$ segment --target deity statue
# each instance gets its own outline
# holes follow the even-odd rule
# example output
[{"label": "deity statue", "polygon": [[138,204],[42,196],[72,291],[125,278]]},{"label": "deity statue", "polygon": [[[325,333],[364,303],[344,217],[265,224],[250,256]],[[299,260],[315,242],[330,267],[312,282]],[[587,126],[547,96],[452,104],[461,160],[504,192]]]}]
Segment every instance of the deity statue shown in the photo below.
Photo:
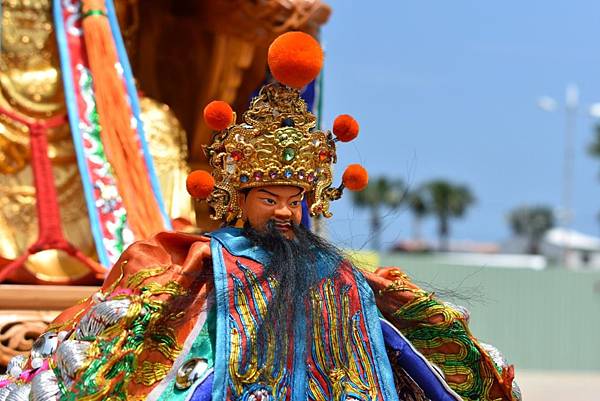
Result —
[{"label": "deity statue", "polygon": [[185,186],[193,197],[205,201],[222,228],[200,235],[165,231],[129,247],[121,256],[98,292],[61,314],[35,343],[29,357],[17,356],[9,363],[7,376],[0,378],[0,400],[246,400],[250,401],[291,400],[478,400],[511,401],[521,399],[513,371],[496,349],[480,342],[469,332],[467,311],[444,302],[416,286],[399,268],[383,268],[370,273],[353,264],[341,251],[300,224],[303,213],[331,217],[330,203],[340,198],[345,190],[362,191],[369,181],[365,168],[352,163],[345,169],[340,187],[333,186],[332,166],[337,162],[336,144],[353,140],[358,134],[358,124],[349,114],[337,117],[332,132],[316,129],[316,119],[302,99],[298,90],[314,79],[321,69],[323,56],[319,43],[305,32],[288,32],[274,40],[268,51],[269,68],[277,82],[263,86],[240,121],[226,101],[212,101],[203,112],[206,123],[215,132],[205,151],[211,171],[199,170],[190,173]]}]

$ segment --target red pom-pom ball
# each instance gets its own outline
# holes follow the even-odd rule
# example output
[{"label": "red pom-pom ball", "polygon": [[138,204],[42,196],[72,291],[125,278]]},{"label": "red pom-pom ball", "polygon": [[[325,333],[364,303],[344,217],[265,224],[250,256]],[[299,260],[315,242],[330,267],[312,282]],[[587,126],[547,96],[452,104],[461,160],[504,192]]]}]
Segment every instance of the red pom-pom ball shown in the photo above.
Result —
[{"label": "red pom-pom ball", "polygon": [[233,111],[230,105],[226,102],[217,100],[209,103],[204,109],[204,119],[207,125],[212,129],[216,131],[220,131],[228,127],[233,121]]},{"label": "red pom-pom ball", "polygon": [[323,52],[318,41],[308,34],[301,32],[295,31],[283,34],[276,38],[269,47],[268,54],[268,64],[271,72],[275,79],[284,84],[293,88],[300,89],[316,78],[321,70],[323,63]]},{"label": "red pom-pom ball", "polygon": [[189,174],[186,180],[186,188],[189,194],[194,198],[201,199],[205,199],[211,194],[213,190],[215,185],[215,181],[213,177],[209,172],[202,170],[195,170]]},{"label": "red pom-pom ball", "polygon": [[360,191],[364,189],[368,184],[368,174],[366,170],[359,164],[351,164],[345,170],[342,177],[343,185],[347,188],[352,191]]},{"label": "red pom-pom ball", "polygon": [[333,132],[336,136],[339,141],[343,142],[347,142],[351,141],[356,138],[359,132],[359,125],[357,121],[351,116],[347,114],[342,114],[337,117],[334,121],[333,128]]}]

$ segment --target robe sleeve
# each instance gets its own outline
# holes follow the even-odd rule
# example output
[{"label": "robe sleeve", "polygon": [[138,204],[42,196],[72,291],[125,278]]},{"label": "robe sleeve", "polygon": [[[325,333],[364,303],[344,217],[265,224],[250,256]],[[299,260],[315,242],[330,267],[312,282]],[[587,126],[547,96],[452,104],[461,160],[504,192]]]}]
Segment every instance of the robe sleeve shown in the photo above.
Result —
[{"label": "robe sleeve", "polygon": [[131,277],[143,275],[140,271],[146,270],[151,267],[156,269],[162,266],[172,266],[170,273],[167,269],[159,275],[164,277],[171,274],[177,274],[177,265],[186,270],[198,270],[196,266],[204,264],[206,260],[210,260],[210,250],[208,237],[183,234],[179,233],[164,232],[156,235],[150,239],[136,242],[126,249],[110,270],[99,291],[60,313],[49,326],[47,331],[70,330],[76,326],[82,314],[98,301],[102,294],[109,294],[114,292],[126,290],[130,285]]},{"label": "robe sleeve", "polygon": [[378,268],[374,273],[363,272],[374,292],[377,305],[384,317],[404,334],[407,339],[430,361],[441,369],[450,387],[466,400],[515,401],[521,398],[516,382],[513,387],[514,367],[499,358],[493,358],[500,354],[492,347],[478,341],[469,330],[468,323],[469,316],[467,310],[436,299],[434,295],[423,290],[413,283],[407,275],[399,269],[394,267]]}]

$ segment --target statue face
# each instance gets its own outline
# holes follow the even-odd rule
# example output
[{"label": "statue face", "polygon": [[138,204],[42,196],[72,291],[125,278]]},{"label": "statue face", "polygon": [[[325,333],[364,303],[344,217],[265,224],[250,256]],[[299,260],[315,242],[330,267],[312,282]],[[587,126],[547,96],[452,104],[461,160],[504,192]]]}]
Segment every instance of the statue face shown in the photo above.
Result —
[{"label": "statue face", "polygon": [[291,223],[300,224],[302,213],[301,203],[304,196],[304,189],[294,186],[280,185],[282,186],[273,185],[271,186],[265,186],[251,189],[246,195],[240,194],[240,206],[246,219],[253,228],[259,231],[264,229],[269,220],[274,220],[276,227],[286,238],[293,239],[293,233]]}]

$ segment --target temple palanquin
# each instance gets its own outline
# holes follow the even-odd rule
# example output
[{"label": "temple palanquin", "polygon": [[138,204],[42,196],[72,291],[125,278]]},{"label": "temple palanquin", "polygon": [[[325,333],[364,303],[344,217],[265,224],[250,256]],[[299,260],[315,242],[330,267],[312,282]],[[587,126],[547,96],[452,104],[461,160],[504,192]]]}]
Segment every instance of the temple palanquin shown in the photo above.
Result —
[{"label": "temple palanquin", "polygon": [[[140,170],[119,167],[112,149],[119,146],[106,137],[111,119],[117,121],[102,103],[103,91],[89,36],[83,19],[99,10],[86,10],[86,0],[3,0],[1,4],[0,103],[0,283],[0,366],[17,353],[29,350],[32,341],[58,312],[94,290],[82,285],[97,285],[106,269],[122,248],[137,239],[141,239],[157,227],[192,230],[195,219],[203,230],[213,228],[205,210],[195,208],[185,190],[185,179],[190,169],[207,167],[200,148],[209,141],[211,132],[202,119],[203,106],[216,98],[232,104],[237,113],[244,112],[255,89],[266,79],[266,51],[271,40],[284,31],[301,30],[316,35],[331,13],[329,7],[318,0],[267,0],[263,1],[225,0],[124,0],[106,1],[106,13],[114,18],[112,29],[117,58],[123,71],[114,76],[124,81],[111,90],[123,90],[127,112],[131,113],[133,140],[126,146],[137,146],[148,157],[134,161]],[[147,202],[156,201],[156,225],[144,225]],[[137,188],[148,188],[149,195],[142,199]],[[124,176],[142,187],[127,187]],[[121,149],[123,161],[133,156]],[[138,170],[149,178],[135,177]]]}]

